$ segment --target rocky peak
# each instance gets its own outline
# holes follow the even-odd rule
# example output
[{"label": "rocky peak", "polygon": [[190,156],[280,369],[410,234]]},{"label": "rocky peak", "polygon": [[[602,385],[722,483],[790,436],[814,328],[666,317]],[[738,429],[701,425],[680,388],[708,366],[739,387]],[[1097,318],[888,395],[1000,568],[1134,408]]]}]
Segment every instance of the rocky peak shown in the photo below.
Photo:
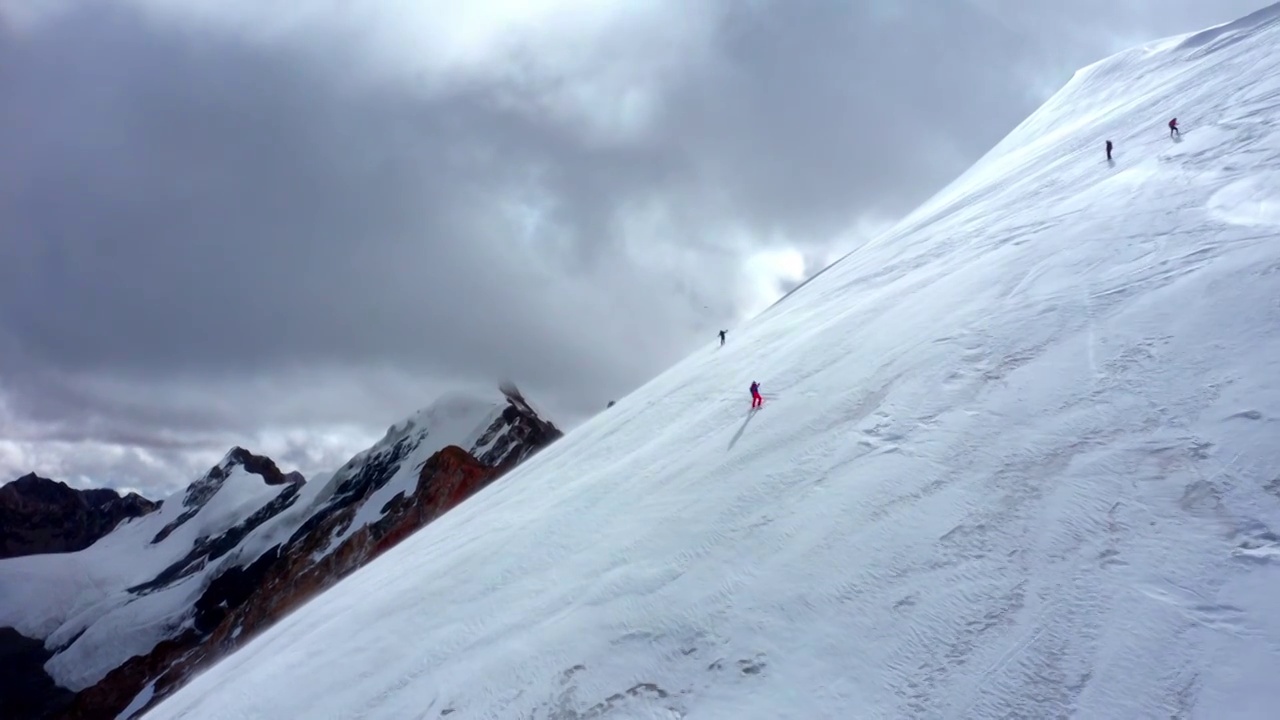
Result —
[{"label": "rocky peak", "polygon": [[61,482],[41,477],[32,472],[0,488],[0,558],[49,553],[73,552],[87,547],[114,529],[123,519],[140,517],[153,511],[160,505],[133,492],[122,497],[112,489],[76,490]]},{"label": "rocky peak", "polygon": [[509,403],[500,415],[470,450],[480,462],[491,467],[504,471],[523,461],[539,449],[562,437],[563,432],[542,417],[528,402],[513,383],[503,382],[499,388]]},{"label": "rocky peak", "polygon": [[[283,474],[271,460],[237,447],[171,502],[170,513],[148,520],[148,530],[164,525],[151,542],[170,541],[154,551],[168,562],[145,581],[117,590],[111,600],[122,599],[134,609],[161,608],[151,622],[165,627],[165,636],[144,653],[134,654],[68,700],[64,694],[35,694],[40,688],[22,676],[21,684],[48,711],[61,704],[65,708],[51,717],[70,718],[117,717],[146,691],[135,710],[142,712],[299,606],[462,502],[562,435],[561,431],[542,417],[513,384],[503,383],[500,395],[447,394],[401,423],[394,424],[382,439],[350,460],[314,492],[302,493],[305,480],[297,473]],[[245,491],[259,500],[245,517],[222,518],[214,526],[197,516],[212,502],[222,508],[220,493]],[[82,629],[52,650],[52,658],[26,653],[26,665],[39,680],[41,669],[74,652],[87,630]],[[181,532],[181,545],[172,533],[188,521],[201,524],[199,533]],[[279,488],[242,487],[259,481]],[[170,607],[165,599],[190,598]],[[134,603],[142,595],[157,599]],[[94,498],[110,505],[110,497]]]},{"label": "rocky peak", "polygon": [[196,515],[218,491],[235,470],[241,468],[250,474],[257,475],[268,485],[288,485],[299,486],[305,482],[301,474],[296,471],[285,475],[269,457],[254,454],[240,446],[235,446],[203,476],[187,487],[182,503],[185,509],[180,516],[160,530],[152,540],[153,544],[161,542],[175,530]]},{"label": "rocky peak", "polygon": [[235,446],[225,457],[219,467],[225,467],[229,470],[237,466],[243,467],[246,471],[260,476],[269,485],[300,484],[305,482],[301,473],[294,471],[287,474],[283,473],[271,459],[265,456],[256,455],[241,447]]},{"label": "rocky peak", "polygon": [[187,489],[183,502],[184,507],[195,508],[202,507],[217,491],[231,474],[238,468],[259,476],[269,485],[282,485],[291,482],[269,457],[254,454],[242,447],[235,446],[214,466],[201,478],[192,483]]},{"label": "rocky peak", "polygon": [[[403,422],[392,425],[384,437],[340,468],[318,496],[325,499],[312,508],[287,540],[260,553],[249,563],[229,564],[210,580],[195,603],[190,629],[114,669],[99,683],[77,694],[70,717],[114,716],[147,685],[153,688],[148,707],[183,685],[190,677],[236,649],[283,616],[454,507],[563,434],[536,411],[513,385],[503,384],[500,398],[484,399],[461,394],[447,395]],[[179,579],[235,545],[241,535],[237,532],[203,543],[150,584],[130,590],[143,593]],[[294,501],[288,487],[268,509]],[[243,525],[253,527],[254,517]]]}]

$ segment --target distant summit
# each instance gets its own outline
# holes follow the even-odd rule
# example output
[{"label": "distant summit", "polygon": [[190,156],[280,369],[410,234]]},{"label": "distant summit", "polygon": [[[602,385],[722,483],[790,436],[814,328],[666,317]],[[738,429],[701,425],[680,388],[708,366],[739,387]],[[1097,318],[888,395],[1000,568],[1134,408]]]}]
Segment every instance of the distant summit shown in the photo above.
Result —
[{"label": "distant summit", "polygon": [[158,504],[133,492],[123,496],[111,489],[76,490],[61,482],[41,477],[31,473],[0,487],[0,559],[37,554],[70,552],[85,549],[114,529],[122,520],[141,517],[156,510]]},{"label": "distant summit", "polygon": [[[87,536],[56,546],[76,551],[0,560],[0,632],[15,666],[0,713],[7,720],[52,717],[65,718],[134,717],[322,591],[460,503],[562,435],[557,427],[539,415],[513,385],[503,384],[500,394],[484,397],[450,393],[391,428],[381,440],[330,475],[306,481],[298,472],[283,473],[272,459],[237,446],[187,488],[156,504],[133,496],[112,501],[112,491],[73,491],[60,483],[24,478],[0,491],[26,513],[23,526],[76,527],[68,508],[114,508],[147,510],[122,525],[100,523],[91,548]],[[5,519],[1,528],[18,527]]]}]

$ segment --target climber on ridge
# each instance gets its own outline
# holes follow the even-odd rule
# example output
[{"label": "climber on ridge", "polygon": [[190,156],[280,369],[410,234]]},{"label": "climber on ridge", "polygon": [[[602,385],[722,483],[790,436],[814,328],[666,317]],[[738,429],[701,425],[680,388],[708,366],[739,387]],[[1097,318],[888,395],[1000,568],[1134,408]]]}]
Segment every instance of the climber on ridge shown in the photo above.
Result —
[{"label": "climber on ridge", "polygon": [[1170,137],[1174,137],[1175,133],[1180,137],[1180,130],[1178,127],[1176,118],[1174,118],[1169,121],[1168,126],[1170,129]]},{"label": "climber on ridge", "polygon": [[1109,162],[1112,158],[1113,144],[1111,140],[1107,140],[1105,144],[1106,156]]},{"label": "climber on ridge", "polygon": [[722,347],[725,343],[725,341],[726,331],[724,330],[720,330],[722,331],[719,331],[720,343]]},{"label": "climber on ridge", "polygon": [[752,398],[752,409],[762,406],[763,402],[763,399],[759,392],[759,382],[753,381],[750,387]]}]

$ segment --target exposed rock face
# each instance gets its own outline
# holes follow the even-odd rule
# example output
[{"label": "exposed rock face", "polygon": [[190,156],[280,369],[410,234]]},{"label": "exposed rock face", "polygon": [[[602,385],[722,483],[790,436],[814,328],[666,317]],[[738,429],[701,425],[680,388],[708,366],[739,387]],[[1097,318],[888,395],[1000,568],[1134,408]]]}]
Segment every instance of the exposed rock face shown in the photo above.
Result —
[{"label": "exposed rock face", "polygon": [[525,460],[564,434],[552,424],[541,418],[513,384],[503,383],[501,390],[509,403],[502,416],[477,443],[476,447],[480,448],[497,438],[492,447],[478,455],[479,460],[504,472]]},{"label": "exposed rock face", "polygon": [[129,588],[130,592],[141,594],[163,587],[192,574],[208,563],[234,550],[248,534],[265,522],[291,506],[298,497],[299,485],[291,485],[272,501],[255,512],[239,524],[216,536],[200,538],[186,555],[163,570],[153,579],[145,583]]},{"label": "exposed rock face", "polygon": [[160,542],[200,511],[208,501],[221,487],[235,467],[242,467],[248,472],[259,476],[269,485],[279,485],[292,484],[296,494],[296,488],[304,482],[302,476],[295,471],[285,476],[270,458],[253,454],[238,446],[229,451],[219,464],[210,469],[205,476],[188,487],[182,503],[186,510],[174,521],[162,529],[152,540],[152,544]]},{"label": "exposed rock face", "polygon": [[160,505],[134,493],[121,497],[116,491],[108,489],[75,490],[63,483],[28,474],[0,488],[0,558],[47,553],[73,552],[87,547],[111,531],[124,519],[142,516],[155,510]]},{"label": "exposed rock face", "polygon": [[[205,617],[205,623],[219,620],[196,650],[179,659],[158,679],[155,689],[157,700],[177,689],[198,671],[236,649],[288,612],[334,584],[453,507],[496,478],[500,472],[477,461],[470,453],[454,445],[439,451],[424,464],[412,496],[396,495],[387,513],[379,521],[366,526],[347,536],[340,545],[316,562],[312,558],[323,551],[332,533],[350,520],[359,507],[352,506],[331,515],[310,533],[293,539],[282,552],[271,553],[221,588],[211,587],[198,605],[216,610]],[[234,608],[229,612],[221,611],[227,604]],[[197,614],[197,627],[203,623]]]},{"label": "exposed rock face", "polygon": [[[193,608],[191,629],[120,665],[95,685],[77,693],[70,707],[56,717],[79,718],[115,717],[127,707],[138,712],[157,703],[198,672],[233,651],[274,622],[452,508],[563,434],[539,416],[512,385],[502,386],[508,404],[468,449],[450,444],[421,460],[430,434],[412,423],[392,427],[382,442],[348,462],[332,479],[332,494],[312,511],[288,540],[257,556],[253,562],[224,570],[207,585]],[[217,538],[202,538],[188,555],[151,582],[130,591],[147,592],[150,587],[162,587],[237,546],[238,540],[257,526],[250,517],[233,530]],[[183,507],[197,508],[213,496],[220,481],[216,469],[188,490]],[[270,503],[259,512],[266,520],[294,502],[300,482]],[[234,451],[227,459],[270,479],[280,472],[256,460],[248,462]],[[385,500],[371,497],[395,477],[402,490]],[[405,484],[402,466],[414,468],[417,483]],[[134,699],[149,686],[154,690],[149,702],[137,703]],[[371,522],[368,503],[378,504]]]},{"label": "exposed rock face", "polygon": [[51,654],[39,640],[24,637],[11,628],[0,628],[0,668],[5,668],[0,674],[0,718],[29,718],[44,717],[50,713],[60,711],[68,705],[72,698],[72,692],[58,687],[42,670],[42,666]]},{"label": "exposed rock face", "polygon": [[[152,678],[164,672],[167,667],[179,661],[197,645],[199,634],[194,630],[188,630],[178,637],[162,641],[146,656],[137,656],[110,672],[101,682],[74,695],[68,707],[51,713],[47,717],[62,720],[95,720],[118,717],[144,689]],[[126,693],[120,693],[122,688],[131,688]],[[138,717],[140,713],[135,713],[131,716]]]}]

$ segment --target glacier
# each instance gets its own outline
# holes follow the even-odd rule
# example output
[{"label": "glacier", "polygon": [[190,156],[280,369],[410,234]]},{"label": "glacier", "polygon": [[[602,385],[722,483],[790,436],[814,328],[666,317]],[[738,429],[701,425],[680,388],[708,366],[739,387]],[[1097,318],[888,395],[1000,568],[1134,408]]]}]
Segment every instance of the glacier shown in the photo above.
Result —
[{"label": "glacier", "polygon": [[[128,588],[148,582],[182,558],[198,540],[220,534],[287,491],[287,486],[271,486],[225,457],[216,467],[222,471],[170,496],[154,513],[124,521],[111,533],[78,552],[31,555],[0,561],[0,626],[13,627],[28,637],[47,638],[46,647],[59,650],[45,668],[61,686],[77,691],[92,684],[133,655],[144,654],[162,640],[190,624],[189,609],[204,588],[196,578],[187,577],[156,592],[132,593]],[[263,539],[270,539],[275,526],[270,522],[261,527]]]},{"label": "glacier", "polygon": [[[309,603],[160,703],[146,718],[647,718],[1272,717],[1280,698],[1280,441],[1280,4],[1230,24],[1133,48],[1085,68],[969,170],[889,231],[835,263],[716,345],[694,353]],[[751,413],[747,385],[762,383],[766,405]],[[1170,139],[1165,122],[1177,116],[1184,135]],[[1117,145],[1113,164],[1104,159],[1107,138]]]},{"label": "glacier", "polygon": [[[513,384],[490,396],[451,392],[389,429],[382,439],[334,472],[306,482],[283,475],[271,460],[236,447],[191,486],[164,499],[155,512],[125,521],[90,546],[76,552],[29,555],[0,560],[0,626],[43,641],[51,656],[42,667],[54,683],[79,694],[70,715],[97,715],[123,709],[125,719],[166,696],[188,674],[234,646],[243,632],[251,633],[390,544],[475,489],[466,485],[441,488],[431,496],[438,454],[450,446],[474,460],[472,483],[482,483],[524,460],[561,431],[539,417]],[[405,498],[418,503],[419,515],[402,512]]]}]

